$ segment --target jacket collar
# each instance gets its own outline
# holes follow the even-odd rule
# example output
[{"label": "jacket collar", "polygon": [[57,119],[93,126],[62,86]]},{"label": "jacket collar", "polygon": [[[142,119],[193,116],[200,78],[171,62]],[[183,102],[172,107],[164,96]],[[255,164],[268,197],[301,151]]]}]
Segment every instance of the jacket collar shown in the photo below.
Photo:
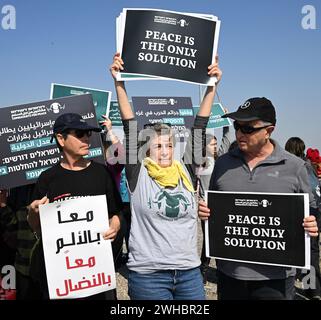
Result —
[{"label": "jacket collar", "polygon": [[[285,150],[281,148],[279,144],[274,140],[270,139],[270,140],[274,147],[273,151],[267,158],[260,162],[260,164],[265,163],[278,163],[284,161],[288,159],[288,156]],[[230,151],[230,155],[237,158],[241,158],[244,162],[245,160],[244,154],[237,146],[237,148]]]}]

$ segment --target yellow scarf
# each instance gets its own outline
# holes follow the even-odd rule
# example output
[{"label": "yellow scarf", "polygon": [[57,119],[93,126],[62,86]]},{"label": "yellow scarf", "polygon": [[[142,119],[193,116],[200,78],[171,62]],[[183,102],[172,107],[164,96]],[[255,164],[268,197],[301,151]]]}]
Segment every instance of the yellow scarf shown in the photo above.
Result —
[{"label": "yellow scarf", "polygon": [[144,165],[146,168],[150,177],[156,181],[160,185],[164,187],[176,187],[178,184],[181,178],[183,182],[188,191],[194,192],[193,186],[185,172],[180,162],[174,160],[171,166],[164,168],[160,167],[155,161],[148,157],[144,159]]}]

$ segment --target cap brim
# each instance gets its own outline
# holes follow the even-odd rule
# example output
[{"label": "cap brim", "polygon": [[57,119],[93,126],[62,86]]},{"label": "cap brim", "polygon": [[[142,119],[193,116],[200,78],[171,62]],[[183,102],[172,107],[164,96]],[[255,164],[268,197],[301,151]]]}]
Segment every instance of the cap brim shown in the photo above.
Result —
[{"label": "cap brim", "polygon": [[85,123],[83,124],[71,127],[68,127],[68,129],[72,129],[81,130],[88,131],[86,130],[97,132],[101,132],[102,130],[101,128],[88,125],[88,124]]},{"label": "cap brim", "polygon": [[233,112],[233,113],[224,114],[221,118],[230,118],[237,121],[249,121],[260,120],[260,118],[258,117],[253,116],[251,117],[245,115],[241,115],[237,112]]}]

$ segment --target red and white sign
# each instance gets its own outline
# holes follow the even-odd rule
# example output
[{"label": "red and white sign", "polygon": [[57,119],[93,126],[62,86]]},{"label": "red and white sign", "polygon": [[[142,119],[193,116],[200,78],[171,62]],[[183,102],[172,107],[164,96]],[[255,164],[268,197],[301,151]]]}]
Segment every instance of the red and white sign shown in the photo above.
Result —
[{"label": "red and white sign", "polygon": [[66,299],[87,297],[95,294],[116,288],[116,281],[112,251],[110,240],[104,240],[102,234],[109,228],[106,195],[85,197],[58,202],[40,206],[40,214],[43,244],[47,277],[50,299]]}]

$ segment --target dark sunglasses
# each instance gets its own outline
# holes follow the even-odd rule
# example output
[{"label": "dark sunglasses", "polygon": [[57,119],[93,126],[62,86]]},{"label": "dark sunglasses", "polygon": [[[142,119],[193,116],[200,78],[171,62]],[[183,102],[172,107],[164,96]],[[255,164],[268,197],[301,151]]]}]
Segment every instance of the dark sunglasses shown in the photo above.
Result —
[{"label": "dark sunglasses", "polygon": [[83,138],[86,134],[89,138],[92,134],[92,131],[90,130],[76,130],[78,129],[74,130],[74,135],[78,138],[80,139]]},{"label": "dark sunglasses", "polygon": [[158,123],[152,123],[144,124],[143,128],[145,129],[154,128],[156,126],[161,125],[165,125],[169,127],[171,127],[171,124],[169,123],[165,123],[162,122]]},{"label": "dark sunglasses", "polygon": [[270,127],[271,125],[264,126],[260,127],[254,127],[246,125],[241,125],[237,122],[235,120],[233,124],[235,131],[241,130],[240,131],[244,134],[250,134],[254,132],[258,131],[264,128]]}]

